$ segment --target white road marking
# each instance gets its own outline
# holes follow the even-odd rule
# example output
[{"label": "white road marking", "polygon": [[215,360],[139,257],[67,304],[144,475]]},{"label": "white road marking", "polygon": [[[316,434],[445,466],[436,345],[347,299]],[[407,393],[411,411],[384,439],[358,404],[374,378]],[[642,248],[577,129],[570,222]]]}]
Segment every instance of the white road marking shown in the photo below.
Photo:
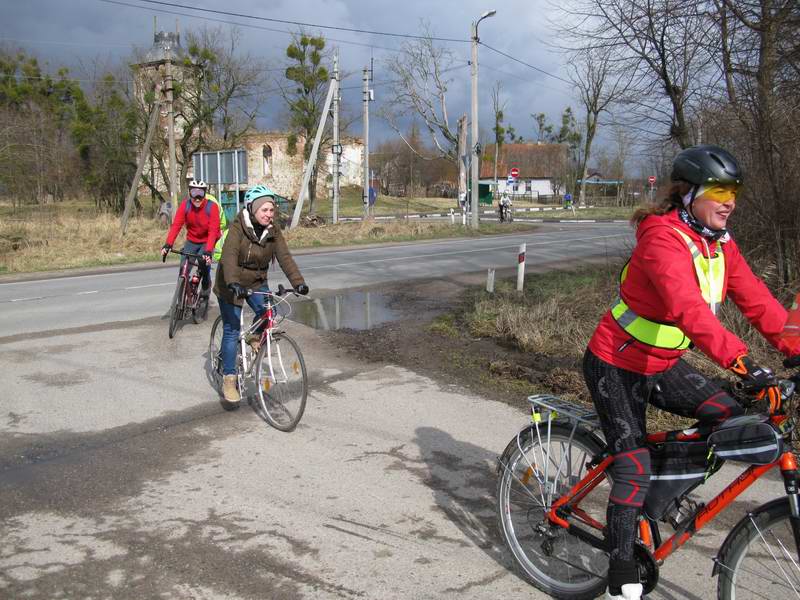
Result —
[{"label": "white road marking", "polygon": [[7,302],[19,302],[23,301],[36,300],[42,299],[45,297],[39,296],[37,297],[29,297],[21,298],[11,299]]},{"label": "white road marking", "polygon": [[[449,252],[441,252],[429,254],[415,254],[396,257],[378,259],[356,262],[341,263],[332,265],[308,266],[303,266],[303,271],[344,267],[384,262],[388,262],[408,260],[417,260],[423,258],[436,257],[440,257],[448,255],[458,255],[460,254],[519,248],[517,244],[491,247],[485,247],[467,250],[460,250]],[[586,238],[579,238],[570,240],[571,243],[621,237],[628,237],[629,234],[619,234]],[[553,240],[544,242],[529,242],[527,247],[536,246],[549,245],[562,242],[564,240]]]},{"label": "white road marking", "polygon": [[76,293],[75,295],[83,295],[94,294],[99,293],[99,290],[94,290],[90,291],[85,291]]},{"label": "white road marking", "polygon": [[176,284],[173,282],[165,282],[167,283],[148,284],[136,286],[126,287],[122,289],[126,290],[130,290],[148,288],[155,287],[172,286]]}]

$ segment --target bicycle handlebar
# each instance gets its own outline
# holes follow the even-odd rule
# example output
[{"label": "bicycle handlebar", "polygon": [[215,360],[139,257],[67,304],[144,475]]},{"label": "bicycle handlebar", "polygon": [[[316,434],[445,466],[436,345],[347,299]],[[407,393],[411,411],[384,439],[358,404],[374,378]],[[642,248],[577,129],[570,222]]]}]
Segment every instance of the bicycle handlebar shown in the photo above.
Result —
[{"label": "bicycle handlebar", "polygon": [[254,295],[270,295],[274,296],[281,297],[289,293],[293,293],[296,297],[301,295],[293,288],[286,288],[280,283],[276,292],[271,291],[267,292],[263,292],[255,290],[250,289],[246,289],[248,297]]},{"label": "bicycle handlebar", "polygon": [[181,250],[177,250],[170,248],[170,250],[162,256],[162,262],[166,262],[166,257],[168,253],[173,253],[181,255],[190,258],[195,258],[200,259],[204,258],[204,254],[189,253]]}]

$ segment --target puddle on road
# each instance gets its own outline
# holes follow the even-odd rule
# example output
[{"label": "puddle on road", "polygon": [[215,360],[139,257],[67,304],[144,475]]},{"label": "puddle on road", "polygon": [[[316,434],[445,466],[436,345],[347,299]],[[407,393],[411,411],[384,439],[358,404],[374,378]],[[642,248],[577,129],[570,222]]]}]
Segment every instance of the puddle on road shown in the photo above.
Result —
[{"label": "puddle on road", "polygon": [[335,330],[348,328],[358,330],[366,330],[385,323],[401,319],[404,315],[399,311],[389,307],[389,298],[384,294],[376,292],[353,292],[348,294],[332,296],[306,301],[292,303],[292,312],[288,319],[321,330]]}]

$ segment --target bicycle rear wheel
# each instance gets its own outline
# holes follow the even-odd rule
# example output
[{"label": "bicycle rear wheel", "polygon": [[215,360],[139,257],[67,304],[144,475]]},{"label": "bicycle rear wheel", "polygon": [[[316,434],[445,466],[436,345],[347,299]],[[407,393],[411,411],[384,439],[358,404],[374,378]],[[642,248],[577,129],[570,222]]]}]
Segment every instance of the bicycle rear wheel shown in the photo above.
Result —
[{"label": "bicycle rear wheel", "polygon": [[223,326],[222,317],[219,315],[212,325],[208,353],[209,351],[210,375],[212,385],[218,394],[222,395],[223,369],[221,350],[222,346]]},{"label": "bicycle rear wheel", "polygon": [[169,334],[169,339],[173,338],[176,330],[178,321],[183,318],[184,289],[186,283],[182,276],[178,280],[174,294],[170,311]]},{"label": "bicycle rear wheel", "polygon": [[272,344],[263,344],[256,358],[257,366],[256,374],[259,403],[262,410],[262,417],[275,428],[287,432],[292,431],[297,425],[302,417],[307,400],[308,382],[305,363],[301,352],[296,342],[284,333],[277,333],[272,336]]},{"label": "bicycle rear wheel", "polygon": [[798,563],[797,549],[791,524],[788,500],[784,498],[769,504],[745,517],[746,522],[733,539],[727,550],[719,559],[718,599],[723,600],[751,600],[767,598],[800,598],[800,567]]},{"label": "bicycle rear wheel", "polygon": [[[520,575],[532,585],[554,597],[575,600],[595,598],[605,590],[609,555],[573,535],[563,528],[550,523],[546,516],[555,501],[586,475],[586,464],[603,449],[592,436],[578,429],[572,436],[572,427],[554,424],[549,428],[545,424],[524,429],[509,443],[500,460],[497,490],[497,510],[498,528],[514,559],[514,565]],[[604,524],[609,489],[608,480],[603,480],[580,504],[580,509],[588,516]],[[600,538],[602,533],[593,531]]]}]

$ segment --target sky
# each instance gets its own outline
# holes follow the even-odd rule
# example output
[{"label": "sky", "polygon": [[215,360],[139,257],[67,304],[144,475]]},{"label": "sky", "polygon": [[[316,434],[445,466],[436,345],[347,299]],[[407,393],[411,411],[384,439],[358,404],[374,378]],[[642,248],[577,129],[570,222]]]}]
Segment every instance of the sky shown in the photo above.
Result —
[{"label": "sky", "polygon": [[[242,50],[265,59],[273,69],[285,65],[285,50],[298,26],[223,15],[198,12],[191,8],[204,8],[260,17],[308,23],[307,33],[322,33],[330,46],[338,46],[343,69],[349,76],[343,83],[343,100],[353,114],[361,114],[361,70],[373,60],[375,101],[371,106],[370,131],[373,144],[392,137],[392,131],[376,115],[389,98],[384,81],[391,78],[384,61],[397,52],[404,40],[399,37],[319,28],[314,25],[412,35],[420,34],[420,20],[427,20],[435,36],[463,41],[438,42],[452,51],[457,65],[464,66],[448,73],[452,78],[448,95],[448,108],[454,128],[457,115],[469,112],[470,77],[469,60],[470,23],[488,9],[495,9],[498,14],[481,22],[479,31],[480,41],[531,66],[524,65],[483,46],[479,47],[479,123],[487,132],[491,126],[490,87],[500,79],[507,102],[506,122],[528,141],[536,136],[532,113],[544,112],[555,124],[568,104],[580,114],[577,96],[566,81],[564,55],[545,42],[553,38],[553,27],[548,18],[556,17],[546,0],[269,0],[232,0],[220,1],[164,0],[182,7],[148,4],[141,0],[0,0],[3,25],[0,41],[6,47],[20,47],[44,60],[51,71],[67,65],[75,78],[92,79],[91,66],[96,59],[112,62],[130,58],[133,48],[147,48],[152,44],[154,15],[158,18],[158,30],[174,30],[177,17],[181,32],[205,26],[233,27],[219,20],[240,24]],[[264,128],[279,128],[284,110],[279,96],[267,100],[260,126]],[[360,121],[348,133],[361,135]],[[280,70],[269,75],[281,77]]]}]

